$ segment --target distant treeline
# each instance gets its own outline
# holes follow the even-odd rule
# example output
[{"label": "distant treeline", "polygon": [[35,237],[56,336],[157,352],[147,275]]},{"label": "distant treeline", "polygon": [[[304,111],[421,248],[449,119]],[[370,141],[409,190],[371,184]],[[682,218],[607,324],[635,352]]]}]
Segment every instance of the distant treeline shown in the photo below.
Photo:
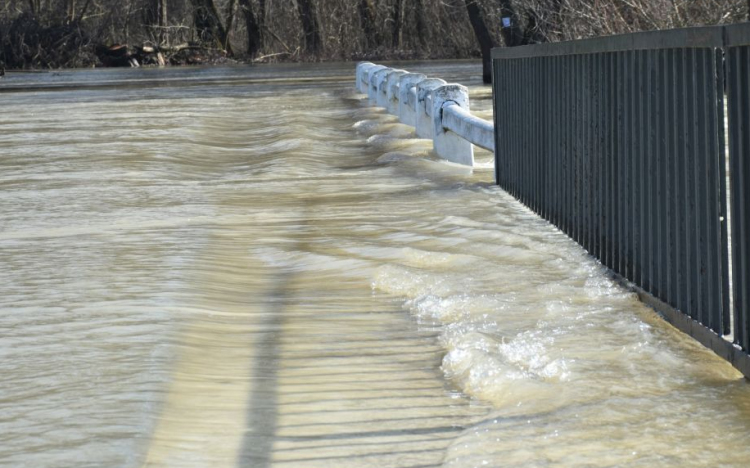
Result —
[{"label": "distant treeline", "polygon": [[120,45],[160,52],[175,64],[178,56],[190,64],[189,53],[199,62],[201,56],[251,61],[398,59],[479,57],[488,47],[565,40],[643,30],[738,22],[747,20],[750,0],[0,0],[0,65],[9,68],[40,68],[85,67],[102,63],[102,55],[109,46]]}]

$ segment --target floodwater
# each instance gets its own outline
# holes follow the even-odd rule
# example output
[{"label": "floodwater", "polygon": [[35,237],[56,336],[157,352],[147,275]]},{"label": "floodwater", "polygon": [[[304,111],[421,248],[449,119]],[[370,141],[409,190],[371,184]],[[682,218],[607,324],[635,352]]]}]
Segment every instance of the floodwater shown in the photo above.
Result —
[{"label": "floodwater", "polygon": [[[7,75],[0,92],[0,467],[25,467],[747,467],[750,456],[750,387],[731,366],[674,330],[608,278],[607,272],[577,245],[492,184],[492,157],[479,151],[474,172],[433,158],[429,144],[353,91],[354,64],[203,69],[96,71]],[[476,113],[490,119],[493,108],[473,62],[399,65],[470,86]]]}]

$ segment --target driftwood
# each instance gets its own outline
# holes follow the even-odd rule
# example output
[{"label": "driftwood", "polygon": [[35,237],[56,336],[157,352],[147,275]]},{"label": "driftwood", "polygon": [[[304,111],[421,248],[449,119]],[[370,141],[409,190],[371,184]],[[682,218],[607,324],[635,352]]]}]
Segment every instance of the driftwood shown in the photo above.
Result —
[{"label": "driftwood", "polygon": [[117,44],[110,46],[98,45],[95,50],[98,58],[106,67],[138,67],[140,64],[127,45]]},{"label": "driftwood", "polygon": [[117,44],[109,46],[102,45],[96,46],[96,54],[102,64],[106,67],[138,67],[144,65],[164,66],[168,64],[175,65],[190,65],[221,62],[226,60],[227,52],[222,49],[205,47],[198,45],[185,43],[172,46],[157,46],[145,44],[141,46],[130,46],[123,44]]},{"label": "driftwood", "polygon": [[276,53],[264,55],[256,58],[251,61],[254,63],[263,63],[267,61],[269,60],[267,59],[283,56],[293,55],[289,52],[279,52],[281,53]]}]

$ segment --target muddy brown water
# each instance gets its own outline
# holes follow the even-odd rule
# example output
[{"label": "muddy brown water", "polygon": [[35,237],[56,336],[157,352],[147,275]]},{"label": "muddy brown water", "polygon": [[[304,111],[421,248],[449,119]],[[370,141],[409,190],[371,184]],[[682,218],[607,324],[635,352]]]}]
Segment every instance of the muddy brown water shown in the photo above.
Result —
[{"label": "muddy brown water", "polygon": [[[665,467],[748,466],[750,446],[750,388],[731,366],[661,322],[654,313],[609,280],[605,270],[576,244],[493,185],[492,155],[479,151],[474,172],[435,159],[427,142],[353,91],[354,64],[197,69],[76,71],[44,74],[8,74],[0,89],[0,466],[17,467],[480,467]],[[475,62],[402,63],[398,66],[469,85],[476,114],[490,119],[493,109]]]}]

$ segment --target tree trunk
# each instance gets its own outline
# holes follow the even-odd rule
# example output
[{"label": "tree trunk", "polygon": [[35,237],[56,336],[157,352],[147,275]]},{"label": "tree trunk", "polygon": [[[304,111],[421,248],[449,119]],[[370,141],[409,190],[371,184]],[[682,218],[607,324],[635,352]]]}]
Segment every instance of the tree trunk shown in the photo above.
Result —
[{"label": "tree trunk", "polygon": [[466,6],[470,21],[481,50],[483,65],[483,79],[484,83],[491,83],[491,50],[495,45],[484,20],[479,6],[475,0],[465,0]]},{"label": "tree trunk", "polygon": [[66,21],[70,23],[71,22],[73,22],[76,18],[76,13],[75,15],[76,7],[76,1],[74,0],[67,0],[66,5]]},{"label": "tree trunk", "polygon": [[506,47],[512,47],[524,44],[524,33],[519,22],[519,18],[515,11],[511,0],[498,0],[500,5],[502,25],[501,33]]},{"label": "tree trunk", "polygon": [[228,49],[230,47],[229,42],[229,38],[232,32],[233,25],[237,4],[237,0],[230,0],[227,8],[226,23],[226,36],[225,49]]},{"label": "tree trunk", "polygon": [[380,41],[377,35],[375,24],[375,12],[372,0],[359,0],[358,7],[360,19],[360,23],[365,39],[365,48],[369,51],[377,47]]},{"label": "tree trunk", "polygon": [[32,15],[32,16],[37,17],[40,11],[40,0],[29,0],[30,11]]},{"label": "tree trunk", "polygon": [[169,42],[168,25],[168,17],[167,0],[150,0],[150,6],[147,18],[148,23],[156,29],[155,40],[163,47],[167,47]]},{"label": "tree trunk", "polygon": [[250,57],[254,57],[261,50],[261,32],[259,22],[253,11],[252,5],[250,0],[240,0],[240,6],[243,12],[245,20],[248,38],[247,49],[247,53]]},{"label": "tree trunk", "polygon": [[313,0],[297,0],[298,11],[304,35],[304,51],[313,55],[317,55],[321,52],[322,46],[322,41],[320,35],[320,27],[314,5]]},{"label": "tree trunk", "polygon": [[168,4],[167,0],[158,0],[159,5],[158,18],[158,22],[161,29],[160,34],[160,43],[164,45],[169,45],[168,21]]},{"label": "tree trunk", "polygon": [[257,15],[258,32],[259,36],[258,47],[258,51],[262,50],[265,44],[266,13],[267,10],[266,5],[266,0],[259,0],[259,9]]},{"label": "tree trunk", "polygon": [[427,25],[425,17],[424,6],[423,0],[415,0],[414,10],[415,16],[415,27],[419,42],[422,48],[426,48],[428,44],[427,43]]},{"label": "tree trunk", "polygon": [[392,13],[392,44],[395,50],[401,48],[402,38],[403,9],[403,0],[394,0],[394,3]]},{"label": "tree trunk", "polygon": [[196,28],[201,40],[207,42],[213,42],[218,47],[223,49],[227,46],[226,50],[229,55],[232,54],[230,46],[227,40],[227,32],[221,22],[219,14],[213,0],[191,0],[194,8],[194,20]]}]

